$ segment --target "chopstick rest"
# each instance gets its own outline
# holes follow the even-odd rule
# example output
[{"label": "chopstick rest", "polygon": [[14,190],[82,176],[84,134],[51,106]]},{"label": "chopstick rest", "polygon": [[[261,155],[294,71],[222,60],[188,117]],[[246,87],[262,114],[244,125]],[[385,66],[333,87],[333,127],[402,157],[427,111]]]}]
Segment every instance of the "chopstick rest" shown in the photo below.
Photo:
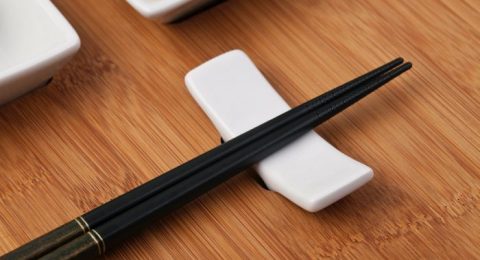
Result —
[{"label": "chopstick rest", "polygon": [[[273,118],[290,109],[288,105],[273,88],[246,54],[238,49],[219,56],[203,64],[189,72],[185,79],[187,87],[194,98],[202,108],[218,130],[223,139],[227,141]],[[255,167],[260,176],[270,190],[277,192],[307,211],[315,212],[328,206],[359,188],[370,180],[373,176],[373,171],[367,166],[356,161],[337,150],[312,130],[307,134],[291,144],[263,160]]]}]

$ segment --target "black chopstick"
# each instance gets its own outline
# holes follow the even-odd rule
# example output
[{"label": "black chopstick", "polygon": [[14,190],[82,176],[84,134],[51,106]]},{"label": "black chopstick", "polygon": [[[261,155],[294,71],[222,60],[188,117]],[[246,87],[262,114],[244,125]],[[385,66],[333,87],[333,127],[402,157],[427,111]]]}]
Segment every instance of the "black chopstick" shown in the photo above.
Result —
[{"label": "black chopstick", "polygon": [[94,209],[48,233],[30,242],[3,256],[6,259],[29,258],[37,258],[87,232],[113,217],[157,194],[226,156],[236,151],[242,147],[259,139],[279,127],[288,123],[298,117],[308,113],[335,98],[362,84],[366,83],[382,74],[403,63],[403,58],[398,58],[390,62],[326,93],[299,106],[269,121],[262,125],[243,134],[232,140],[197,157],[190,161],[175,168],[164,174]]},{"label": "black chopstick", "polygon": [[172,186],[126,211],[112,218],[86,234],[75,239],[46,255],[41,259],[64,259],[77,258],[88,259],[105,253],[107,245],[111,247],[125,239],[133,232],[153,219],[169,213],[173,210],[180,207],[227,180],[253,164],[265,158],[276,151],[353,104],[412,67],[412,63],[406,63],[364,84],[351,89],[351,90],[333,98],[328,102],[313,110],[275,129],[265,136],[252,143],[247,144],[239,150],[210,165],[197,173]]}]

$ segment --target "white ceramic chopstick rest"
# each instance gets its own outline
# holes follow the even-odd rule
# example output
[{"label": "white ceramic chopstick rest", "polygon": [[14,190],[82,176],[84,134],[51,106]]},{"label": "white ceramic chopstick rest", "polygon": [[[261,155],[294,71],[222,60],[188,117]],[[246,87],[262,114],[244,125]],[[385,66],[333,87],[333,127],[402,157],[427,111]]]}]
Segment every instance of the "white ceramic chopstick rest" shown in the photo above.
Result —
[{"label": "white ceramic chopstick rest", "polygon": [[190,13],[203,7],[218,1],[219,0],[127,0],[128,3],[143,16],[147,18],[159,21],[164,23],[168,23],[176,20]]},{"label": "white ceramic chopstick rest", "polygon": [[[201,65],[188,73],[186,77],[186,83],[190,92],[198,103],[203,109],[219,131],[224,140],[229,140],[249,130],[290,109],[287,104],[272,87],[245,53],[238,50],[234,50],[219,56]],[[340,152],[323,139],[316,132],[312,131],[301,138],[260,162],[256,167],[258,172],[268,188],[281,194],[299,206],[310,212],[314,212],[326,207],[357,189],[369,181],[373,176],[372,169],[352,159]]]}]

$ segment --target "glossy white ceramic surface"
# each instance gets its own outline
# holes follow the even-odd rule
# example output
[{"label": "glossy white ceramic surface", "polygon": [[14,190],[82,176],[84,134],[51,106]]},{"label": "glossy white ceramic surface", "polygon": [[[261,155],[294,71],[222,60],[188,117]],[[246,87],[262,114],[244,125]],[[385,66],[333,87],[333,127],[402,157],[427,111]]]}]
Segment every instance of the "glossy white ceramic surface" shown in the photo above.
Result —
[{"label": "glossy white ceramic surface", "polygon": [[[186,83],[190,92],[217,128],[224,140],[229,140],[249,130],[290,109],[288,105],[273,88],[244,52],[236,50],[217,57],[205,63],[188,73],[186,77]],[[281,194],[299,206],[308,211],[314,212],[326,207],[357,189],[369,181],[373,176],[373,170],[343,154],[323,139],[315,131],[311,132],[260,162],[256,167],[261,177],[269,188]]]},{"label": "glossy white ceramic surface", "polygon": [[5,103],[41,85],[51,77],[80,47],[80,41],[78,35],[63,16],[49,0],[0,0],[0,104]]},{"label": "glossy white ceramic surface", "polygon": [[145,17],[156,20],[166,23],[170,22],[180,17],[193,10],[214,1],[210,0],[127,0],[128,3],[133,7],[141,14]]}]

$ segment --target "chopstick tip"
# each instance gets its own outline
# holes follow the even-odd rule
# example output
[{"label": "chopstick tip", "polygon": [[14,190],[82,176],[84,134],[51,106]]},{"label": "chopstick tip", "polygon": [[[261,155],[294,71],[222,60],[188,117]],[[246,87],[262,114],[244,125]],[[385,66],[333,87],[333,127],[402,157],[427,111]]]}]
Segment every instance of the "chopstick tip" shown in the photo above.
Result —
[{"label": "chopstick tip", "polygon": [[404,70],[408,70],[412,68],[413,66],[414,65],[410,62],[407,62],[401,65],[406,69]]}]

